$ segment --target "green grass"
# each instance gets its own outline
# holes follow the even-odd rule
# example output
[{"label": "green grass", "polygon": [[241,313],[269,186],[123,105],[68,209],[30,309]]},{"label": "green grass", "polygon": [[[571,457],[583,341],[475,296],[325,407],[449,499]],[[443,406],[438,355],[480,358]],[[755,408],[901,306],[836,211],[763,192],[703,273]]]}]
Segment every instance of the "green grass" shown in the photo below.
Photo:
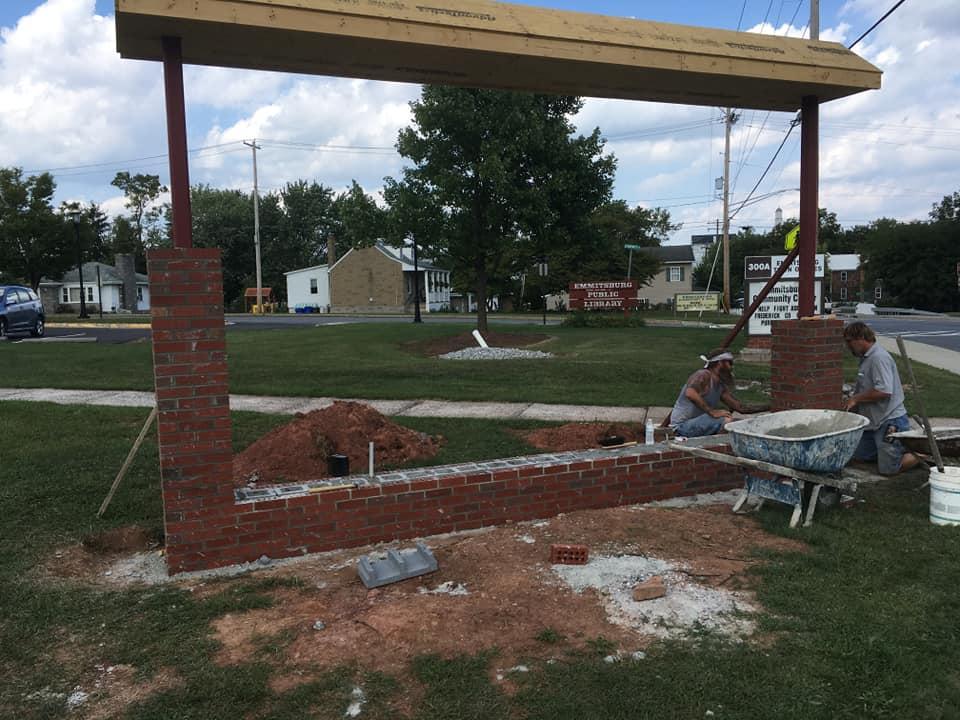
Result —
[{"label": "green grass", "polygon": [[[310,583],[257,577],[207,581],[207,593],[192,593],[177,587],[99,589],[73,582],[42,580],[31,569],[100,528],[133,524],[161,527],[156,444],[150,434],[103,522],[95,519],[96,509],[145,418],[144,410],[3,402],[0,431],[8,440],[0,467],[0,659],[0,716],[26,720],[83,716],[66,710],[64,699],[77,685],[91,690],[99,665],[131,664],[143,682],[163,667],[180,681],[176,687],[153,694],[127,709],[127,720],[341,718],[355,685],[362,685],[367,698],[362,717],[380,719],[589,720],[704,718],[708,710],[717,718],[757,719],[910,718],[937,720],[960,717],[960,528],[933,527],[927,520],[928,498],[915,476],[891,481],[866,493],[866,503],[858,508],[819,514],[815,527],[798,532],[786,529],[787,509],[774,505],[759,516],[770,532],[806,540],[806,552],[771,553],[756,570],[757,596],[764,609],[757,639],[733,643],[699,632],[694,641],[653,643],[644,659],[610,664],[602,657],[618,648],[606,637],[577,643],[546,627],[536,637],[559,662],[525,661],[531,672],[510,675],[519,690],[512,696],[491,679],[496,653],[417,657],[402,678],[382,675],[376,667],[343,667],[307,676],[304,684],[283,693],[272,688],[270,678],[290,672],[278,658],[284,637],[264,637],[249,663],[218,666],[211,622],[224,614],[271,607],[274,589],[310,593]],[[516,439],[504,431],[515,423],[422,419],[408,423],[429,433],[439,429],[457,444],[481,433],[489,440],[456,456],[465,459],[514,453]],[[234,412],[236,450],[284,418]],[[411,683],[418,699],[408,716],[399,716],[392,705]]]}]

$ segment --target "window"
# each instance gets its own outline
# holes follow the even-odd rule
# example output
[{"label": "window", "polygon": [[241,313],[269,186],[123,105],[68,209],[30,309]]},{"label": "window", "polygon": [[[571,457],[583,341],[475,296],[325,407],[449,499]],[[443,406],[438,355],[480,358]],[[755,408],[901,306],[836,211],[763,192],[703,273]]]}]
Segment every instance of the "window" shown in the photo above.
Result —
[{"label": "window", "polygon": [[93,285],[89,286],[85,286],[86,294],[87,295],[86,300],[88,302],[92,302],[94,298],[93,293]]},{"label": "window", "polygon": [[684,279],[684,267],[668,267],[668,282],[682,282]]},{"label": "window", "polygon": [[841,287],[840,290],[840,299],[843,300],[847,300],[848,296],[847,289],[846,287]]},{"label": "window", "polygon": [[874,297],[875,295],[875,301],[878,302],[882,299],[882,287],[878,285],[875,288]]},{"label": "window", "polygon": [[841,271],[840,274],[840,281],[845,283],[846,281],[847,283],[848,275],[847,271]]},{"label": "window", "polygon": [[139,302],[143,302],[143,287],[138,285],[137,290],[137,301]]},{"label": "window", "polygon": [[61,299],[63,303],[68,303],[70,302],[68,288],[64,287],[62,289]]},{"label": "window", "polygon": [[318,280],[315,278],[310,278],[310,294],[318,294]]}]

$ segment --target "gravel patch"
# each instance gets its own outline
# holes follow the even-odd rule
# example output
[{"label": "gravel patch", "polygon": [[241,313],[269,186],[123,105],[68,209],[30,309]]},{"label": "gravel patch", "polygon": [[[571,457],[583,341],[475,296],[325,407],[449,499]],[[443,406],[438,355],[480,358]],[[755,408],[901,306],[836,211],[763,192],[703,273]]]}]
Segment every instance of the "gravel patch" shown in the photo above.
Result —
[{"label": "gravel patch", "polygon": [[546,359],[554,357],[551,353],[513,348],[486,348],[477,347],[473,348],[467,348],[437,356],[441,359],[464,360],[495,360],[518,359]]},{"label": "gravel patch", "polygon": [[[690,581],[677,565],[656,558],[641,556],[595,556],[585,565],[553,565],[552,570],[578,594],[592,588],[597,592],[610,620],[616,624],[661,638],[680,637],[697,628],[703,628],[733,637],[752,633],[754,623],[742,614],[753,612],[755,608],[739,593],[707,587]],[[661,576],[668,591],[665,597],[639,602],[632,598],[634,586],[654,576]]]}]

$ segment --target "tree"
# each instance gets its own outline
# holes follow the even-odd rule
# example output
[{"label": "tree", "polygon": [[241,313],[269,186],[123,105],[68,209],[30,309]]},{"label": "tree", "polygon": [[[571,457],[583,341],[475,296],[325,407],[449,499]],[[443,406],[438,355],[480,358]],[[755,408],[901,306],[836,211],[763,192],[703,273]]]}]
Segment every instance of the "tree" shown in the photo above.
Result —
[{"label": "tree", "polygon": [[474,290],[478,300],[478,329],[487,330],[486,300],[492,283],[506,284],[540,256],[560,257],[579,241],[593,211],[609,198],[615,164],[613,156],[602,156],[603,143],[597,130],[587,137],[572,138],[573,127],[568,118],[583,105],[579,98],[447,87],[428,86],[411,106],[415,125],[399,132],[398,151],[415,164],[405,175],[413,186],[432,196],[431,202],[445,214],[442,250],[459,288]]},{"label": "tree", "polygon": [[624,246],[628,244],[646,247],[659,247],[671,232],[679,229],[681,225],[671,224],[669,211],[659,208],[630,208],[624,200],[616,200],[605,204],[596,210],[592,217],[591,222],[599,236],[597,244],[590,257],[585,257],[582,262],[583,276],[598,279],[626,277],[629,268],[631,278],[636,278],[639,287],[649,281],[659,270],[660,262],[650,253],[634,252],[631,263],[629,253]]},{"label": "tree", "polygon": [[238,190],[219,190],[206,185],[191,186],[191,204],[193,244],[197,247],[220,248],[223,273],[224,300],[226,305],[234,305],[240,302],[249,276],[255,273],[255,257],[253,235],[254,230],[252,198]]},{"label": "tree", "polygon": [[284,255],[290,258],[290,269],[326,263],[329,257],[329,245],[338,224],[335,216],[333,190],[315,182],[308,183],[302,179],[294,183],[288,183],[280,193],[283,209],[283,216],[280,235],[285,250]]},{"label": "tree", "polygon": [[165,243],[159,224],[164,209],[155,203],[161,194],[167,192],[167,188],[161,184],[158,175],[137,174],[131,176],[129,172],[117,172],[111,184],[122,190],[126,198],[125,206],[130,212],[129,221],[132,231],[137,262],[141,268],[145,268],[146,248],[159,246]]},{"label": "tree", "polygon": [[[782,234],[778,238],[772,237],[770,233],[764,234],[755,233],[751,226],[745,226],[735,235],[730,238],[730,294],[732,298],[744,292],[744,257],[755,255],[785,255]],[[708,249],[701,264],[694,269],[694,283],[696,287],[706,288],[715,256],[723,251],[719,241]],[[721,271],[715,271],[710,289],[716,289],[722,286]],[[717,259],[717,268],[721,267],[722,260]]]},{"label": "tree", "polygon": [[384,235],[385,211],[377,205],[373,198],[367,195],[359,184],[353,179],[350,189],[338,195],[333,202],[332,212],[334,219],[332,230],[338,243],[342,243],[346,248],[355,248],[371,246]]},{"label": "tree", "polygon": [[938,203],[934,204],[930,213],[931,219],[936,222],[957,222],[960,218],[960,192],[955,192],[951,195],[947,195]]},{"label": "tree", "polygon": [[74,247],[72,226],[69,236],[63,218],[57,216],[52,207],[52,199],[56,186],[52,176],[48,173],[23,178],[22,168],[0,168],[0,266],[8,275],[21,279],[36,290],[43,275],[58,276],[72,264],[70,249]]}]

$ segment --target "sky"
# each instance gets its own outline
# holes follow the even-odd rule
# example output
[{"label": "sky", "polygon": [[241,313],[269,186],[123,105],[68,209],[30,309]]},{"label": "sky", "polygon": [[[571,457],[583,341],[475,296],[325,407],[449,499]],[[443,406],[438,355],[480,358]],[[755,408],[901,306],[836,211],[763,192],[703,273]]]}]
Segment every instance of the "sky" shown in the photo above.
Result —
[{"label": "sky", "polygon": [[[123,212],[123,195],[110,183],[117,172],[154,173],[168,183],[161,63],[121,60],[116,50],[112,0],[0,0],[0,167],[20,166],[28,175],[50,171],[58,184],[56,201],[98,202],[110,216]],[[926,219],[932,205],[960,188],[960,69],[955,50],[960,32],[960,3],[955,0],[908,0],[854,50],[883,70],[882,88],[824,104],[820,112],[820,202],[847,227],[886,217],[906,221]],[[251,151],[243,142],[257,139],[260,192],[275,191],[302,178],[342,191],[355,181],[377,198],[385,176],[399,176],[405,161],[394,150],[398,131],[411,123],[410,102],[420,97],[418,85],[190,66],[184,68],[191,183],[253,191]],[[713,233],[723,209],[714,185],[723,172],[723,110],[716,108],[588,98],[573,122],[583,134],[599,127],[618,163],[613,196],[635,206],[666,208],[681,227],[668,242],[688,244],[691,234]],[[739,209],[783,140],[794,113],[747,111],[740,113],[731,138],[732,232],[748,224],[761,231],[771,228],[778,207],[786,218],[799,215],[799,131],[793,132],[749,202]],[[796,36],[807,33],[810,0],[636,0],[527,0],[524,4],[698,26]],[[849,45],[895,4],[895,0],[820,0],[820,38]]]}]

